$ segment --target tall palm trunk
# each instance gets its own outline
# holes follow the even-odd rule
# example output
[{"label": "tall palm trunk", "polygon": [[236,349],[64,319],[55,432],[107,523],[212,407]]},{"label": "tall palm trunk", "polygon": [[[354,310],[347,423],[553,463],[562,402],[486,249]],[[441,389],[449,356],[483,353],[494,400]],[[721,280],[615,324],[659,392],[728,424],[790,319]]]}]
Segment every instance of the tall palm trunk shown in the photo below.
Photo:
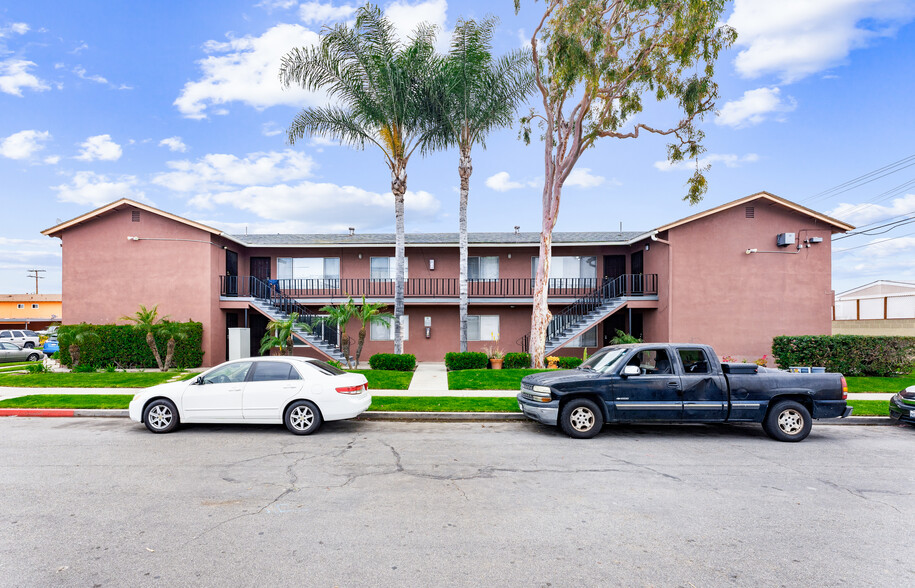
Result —
[{"label": "tall palm trunk", "polygon": [[176,344],[174,337],[170,337],[167,343],[167,350],[164,367],[161,371],[167,371],[171,366],[173,362],[174,353]]},{"label": "tall palm trunk", "polygon": [[468,352],[468,246],[467,213],[469,194],[469,180],[472,173],[472,163],[469,147],[462,147],[459,161],[460,191],[459,218],[459,250],[460,256],[459,291],[460,297],[459,304],[460,352]]},{"label": "tall palm trunk", "polygon": [[146,337],[146,341],[152,352],[157,363],[158,368],[162,371],[167,371],[167,368],[163,368],[163,362],[160,355],[156,345],[155,338],[152,331],[147,331]]},{"label": "tall palm trunk", "polygon": [[407,184],[407,175],[401,161],[397,168],[392,171],[392,183],[391,187],[394,198],[395,210],[396,239],[395,250],[396,259],[394,321],[394,354],[403,354],[403,337],[401,319],[404,313],[404,278],[405,238],[404,213],[404,196]]}]

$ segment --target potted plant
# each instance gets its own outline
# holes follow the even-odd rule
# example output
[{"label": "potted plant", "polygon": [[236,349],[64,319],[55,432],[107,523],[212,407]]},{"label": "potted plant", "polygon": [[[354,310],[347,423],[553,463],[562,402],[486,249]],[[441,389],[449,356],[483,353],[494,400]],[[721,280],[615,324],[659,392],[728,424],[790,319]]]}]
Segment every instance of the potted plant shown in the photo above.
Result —
[{"label": "potted plant", "polygon": [[558,363],[560,358],[557,356],[546,356],[547,366],[550,369],[558,369]]},{"label": "potted plant", "polygon": [[489,358],[491,369],[498,370],[502,370],[505,353],[502,349],[496,346],[484,347],[483,350]]}]

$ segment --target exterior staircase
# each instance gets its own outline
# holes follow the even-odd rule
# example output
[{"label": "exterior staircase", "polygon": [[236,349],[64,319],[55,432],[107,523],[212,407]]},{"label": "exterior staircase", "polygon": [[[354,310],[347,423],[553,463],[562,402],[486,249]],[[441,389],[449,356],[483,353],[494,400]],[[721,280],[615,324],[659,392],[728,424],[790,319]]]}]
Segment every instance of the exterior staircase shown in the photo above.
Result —
[{"label": "exterior staircase", "polygon": [[320,317],[293,299],[278,292],[267,283],[252,277],[250,287],[253,307],[266,317],[272,320],[286,320],[294,312],[298,314],[296,326],[293,330],[293,336],[327,357],[336,361],[345,363],[346,359],[340,348],[340,338],[338,329],[322,322]]}]

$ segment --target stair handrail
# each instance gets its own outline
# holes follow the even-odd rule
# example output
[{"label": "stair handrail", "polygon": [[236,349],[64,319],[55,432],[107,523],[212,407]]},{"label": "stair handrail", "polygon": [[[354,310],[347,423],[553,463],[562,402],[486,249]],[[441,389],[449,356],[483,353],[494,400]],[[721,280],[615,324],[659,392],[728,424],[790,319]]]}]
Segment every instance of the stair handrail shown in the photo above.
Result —
[{"label": "stair handrail", "polygon": [[310,310],[296,300],[282,293],[278,287],[253,276],[249,276],[249,292],[251,297],[265,301],[287,315],[294,312],[298,314],[297,324],[308,324],[307,332],[342,353],[339,334],[339,330],[331,327],[324,322],[323,318]]}]

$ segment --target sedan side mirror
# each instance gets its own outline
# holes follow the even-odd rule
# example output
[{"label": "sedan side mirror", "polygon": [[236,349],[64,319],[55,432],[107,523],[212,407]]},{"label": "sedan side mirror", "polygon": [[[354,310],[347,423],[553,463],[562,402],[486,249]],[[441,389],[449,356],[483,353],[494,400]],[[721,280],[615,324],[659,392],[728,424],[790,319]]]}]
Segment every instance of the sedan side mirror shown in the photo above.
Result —
[{"label": "sedan side mirror", "polygon": [[203,376],[197,376],[194,381],[195,386],[196,385],[200,385],[204,384],[204,381]]},{"label": "sedan side mirror", "polygon": [[621,373],[622,377],[637,376],[641,375],[641,371],[639,367],[631,365],[626,365]]}]

